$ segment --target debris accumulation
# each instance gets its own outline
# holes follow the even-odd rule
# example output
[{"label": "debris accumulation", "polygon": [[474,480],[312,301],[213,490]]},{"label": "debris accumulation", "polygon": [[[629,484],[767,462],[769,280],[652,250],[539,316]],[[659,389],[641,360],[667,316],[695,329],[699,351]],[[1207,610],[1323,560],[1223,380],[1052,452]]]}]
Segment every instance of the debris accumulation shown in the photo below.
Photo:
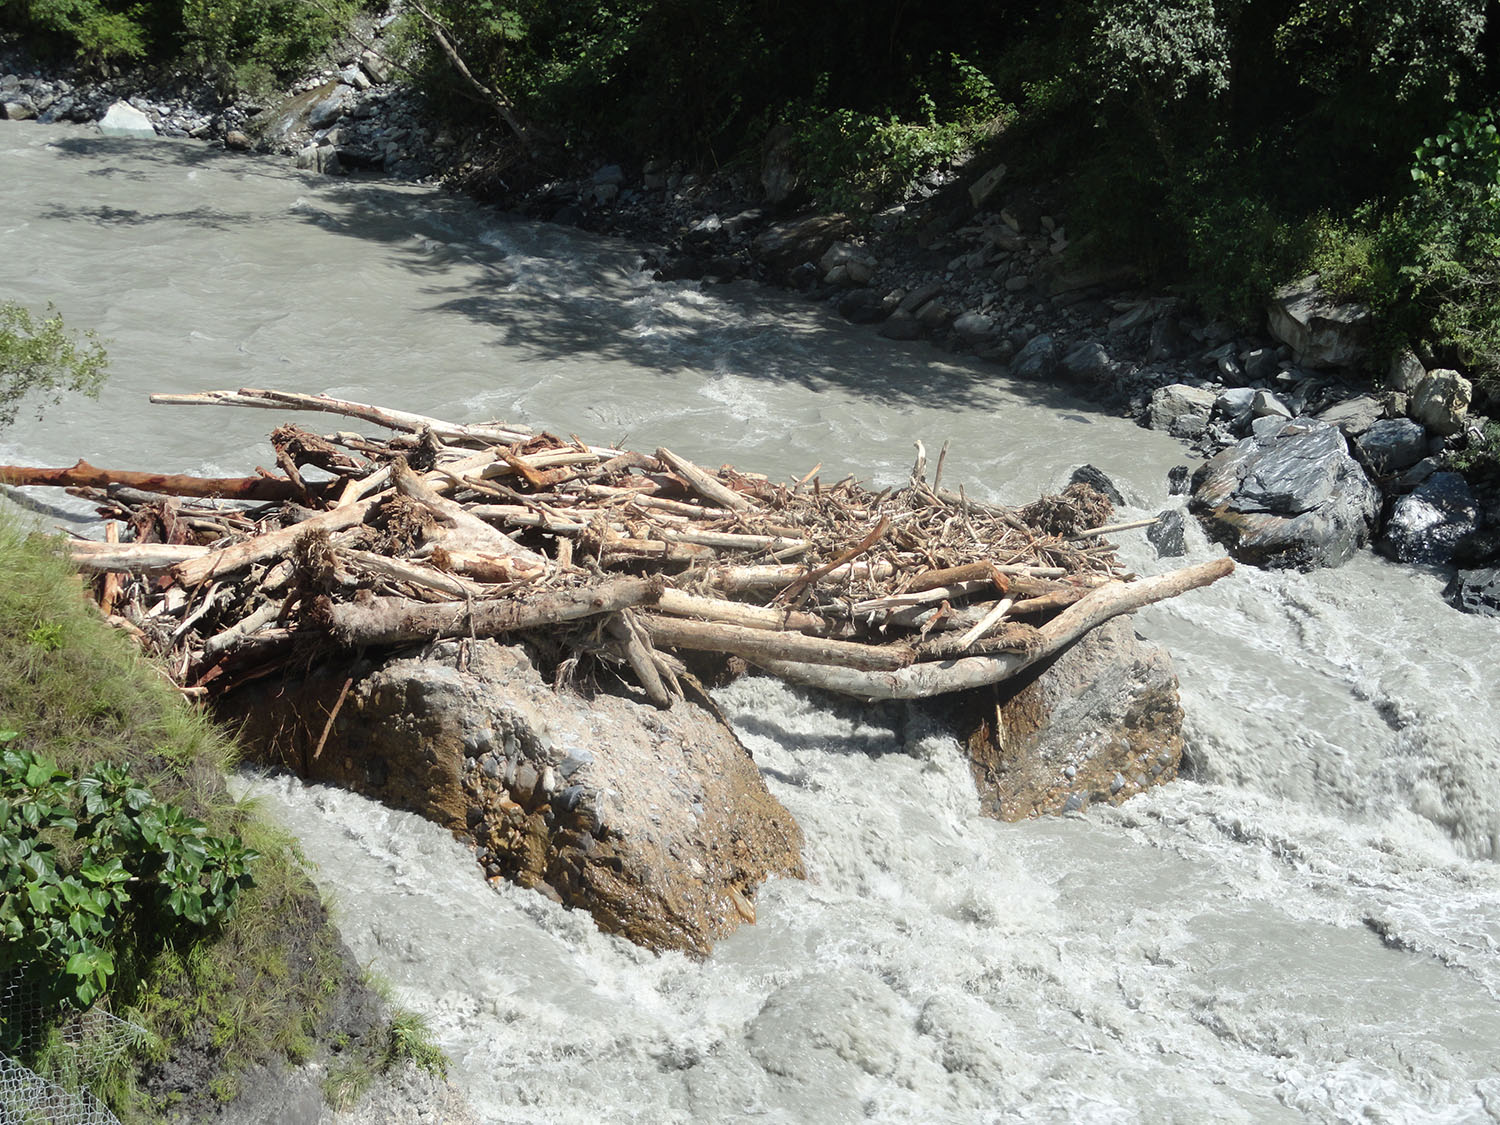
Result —
[{"label": "debris accumulation", "polygon": [[1056,652],[1107,619],[1213,581],[1233,569],[1227,558],[1144,580],[1123,574],[1107,534],[1152,522],[1109,525],[1110,502],[1084,483],[1018,510],[977,502],[941,487],[942,456],[929,485],[922,446],[908,485],[875,493],[849,478],[827,485],[815,473],[785,485],[726,467],[712,473],[664,448],[649,456],[497,424],[465,425],[318,395],[246,389],[153,397],[153,402],[327,412],[381,425],[397,434],[385,439],[280,426],[271,435],[280,472],[219,479],[102,470],[81,462],[69,469],[0,468],[0,482],[67,486],[109,518],[107,542],[73,541],[77,564],[96,574],[95,593],[104,612],[164,660],[186,693],[207,697],[330,652],[454,637],[522,636],[556,660],[560,678],[589,658],[612,666],[659,707],[682,695],[683,651],[729,654],[789,680],[864,698],[918,698],[997,683]]}]

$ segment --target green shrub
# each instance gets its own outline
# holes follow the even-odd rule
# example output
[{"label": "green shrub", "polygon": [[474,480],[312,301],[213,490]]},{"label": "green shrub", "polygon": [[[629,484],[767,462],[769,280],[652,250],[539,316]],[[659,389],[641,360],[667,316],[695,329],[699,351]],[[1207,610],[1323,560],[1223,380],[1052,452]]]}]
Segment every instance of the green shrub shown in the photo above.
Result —
[{"label": "green shrub", "polygon": [[39,320],[25,307],[12,303],[0,304],[0,430],[14,423],[24,398],[39,400],[38,418],[43,405],[60,401],[64,392],[76,392],[97,398],[103,384],[108,357],[91,332],[85,335],[86,344],[82,344],[66,330],[61,316],[49,305],[49,316]]},{"label": "green shrub", "polygon": [[0,5],[0,18],[70,48],[85,61],[95,63],[118,59],[140,59],[147,53],[149,35],[140,18],[145,5],[138,3],[110,3],[105,0],[8,0]]}]

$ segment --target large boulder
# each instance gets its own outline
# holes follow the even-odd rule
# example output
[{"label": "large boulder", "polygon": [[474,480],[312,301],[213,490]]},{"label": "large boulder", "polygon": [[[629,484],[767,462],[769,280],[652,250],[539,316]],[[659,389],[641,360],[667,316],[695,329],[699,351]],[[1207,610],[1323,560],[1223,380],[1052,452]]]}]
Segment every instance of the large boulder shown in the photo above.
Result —
[{"label": "large boulder", "polygon": [[1148,411],[1148,418],[1151,428],[1175,433],[1182,428],[1184,420],[1190,418],[1200,418],[1205,424],[1215,405],[1217,395],[1212,390],[1187,384],[1171,384],[1159,388],[1153,392]]},{"label": "large boulder", "polygon": [[1427,448],[1427,435],[1423,426],[1409,419],[1382,419],[1354,439],[1355,452],[1371,473],[1379,477],[1409,468],[1424,458]]},{"label": "large boulder", "polygon": [[1373,323],[1369,308],[1361,304],[1335,302],[1319,285],[1317,275],[1311,275],[1277,291],[1266,312],[1271,336],[1293,348],[1299,364],[1309,367],[1347,367],[1358,361],[1364,354]]},{"label": "large boulder", "polygon": [[154,139],[157,135],[155,128],[147,115],[124,100],[118,100],[109,106],[106,112],[99,122],[100,131],[104,136],[137,139]]},{"label": "large boulder", "polygon": [[1408,415],[1435,433],[1445,436],[1457,434],[1463,430],[1467,412],[1472,400],[1473,387],[1471,382],[1453,370],[1435,369],[1422,378],[1408,400]]},{"label": "large boulder", "polygon": [[1194,474],[1190,506],[1214,538],[1224,541],[1235,558],[1268,568],[1338,566],[1367,542],[1380,504],[1377,490],[1348,452],[1346,440],[1337,428],[1311,420],[1267,417],[1255,421],[1251,435],[1217,455]]},{"label": "large boulder", "polygon": [[1177,679],[1165,650],[1137,639],[1130,618],[1120,616],[1091,631],[1055,659],[970,700],[971,732],[966,741],[983,813],[1007,820],[1072,811],[1100,801],[1115,803],[1176,777],[1183,747]]},{"label": "large boulder", "polygon": [[815,215],[772,225],[756,236],[751,245],[752,256],[774,273],[783,276],[804,263],[817,264],[835,242],[845,239],[853,230],[853,224],[843,215]]},{"label": "large boulder", "polygon": [[1378,546],[1381,552],[1398,561],[1406,562],[1449,563],[1458,544],[1478,531],[1482,517],[1479,504],[1462,476],[1451,472],[1438,472],[1427,478],[1412,492],[1396,500]]},{"label": "large boulder", "polygon": [[536,888],[567,905],[590,910],[600,927],[649,947],[706,953],[713,942],[754,917],[754,891],[770,874],[801,875],[801,830],[769,792],[748,752],[715,712],[681,700],[667,712],[609,694],[586,700],[546,684],[523,649],[480,640],[441,642],[417,653],[315,672],[300,684],[243,690],[230,697],[225,716],[243,722],[248,743],[262,760],[426,816],[473,842],[487,873]]}]

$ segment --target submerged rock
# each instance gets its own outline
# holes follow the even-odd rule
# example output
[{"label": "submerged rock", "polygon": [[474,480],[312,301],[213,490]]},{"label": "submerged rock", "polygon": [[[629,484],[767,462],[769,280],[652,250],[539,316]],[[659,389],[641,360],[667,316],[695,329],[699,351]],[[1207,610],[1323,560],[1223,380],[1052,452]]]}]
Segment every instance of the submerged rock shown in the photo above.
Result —
[{"label": "submerged rock", "polygon": [[1177,679],[1165,650],[1137,639],[1130,620],[1121,616],[1093,630],[1053,660],[987,692],[974,692],[972,732],[966,741],[983,813],[1007,820],[1077,810],[1100,800],[1118,804],[1151,786],[1175,779],[1183,748]]},{"label": "submerged rock", "polygon": [[1500,567],[1459,571],[1444,590],[1444,595],[1453,606],[1465,612],[1500,618]]},{"label": "submerged rock", "polygon": [[1339,566],[1368,540],[1378,509],[1378,492],[1348,451],[1346,440],[1338,429],[1309,419],[1286,420],[1270,417],[1256,420],[1252,434],[1213,458],[1194,474],[1190,507],[1213,537],[1225,542],[1235,558],[1268,568]]},{"label": "submerged rock", "polygon": [[[801,875],[801,832],[789,814],[769,793],[748,751],[715,713],[681,700],[667,712],[612,695],[583,699],[546,685],[523,649],[481,640],[443,643],[386,662],[319,672],[294,687],[237,693],[225,716],[245,721],[247,741],[268,763],[285,766],[310,779],[333,782],[436,821],[477,845],[484,868],[592,913],[600,927],[652,948],[707,953],[712,943],[754,917],[754,889],[771,874]],[[352,681],[324,744],[317,740],[346,676]]]}]

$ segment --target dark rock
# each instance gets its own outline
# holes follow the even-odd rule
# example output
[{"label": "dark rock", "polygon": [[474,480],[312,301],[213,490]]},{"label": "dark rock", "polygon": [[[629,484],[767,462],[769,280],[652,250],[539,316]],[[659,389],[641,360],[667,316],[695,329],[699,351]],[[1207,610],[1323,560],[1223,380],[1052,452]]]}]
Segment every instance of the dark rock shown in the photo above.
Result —
[{"label": "dark rock", "polygon": [[1085,483],[1103,495],[1115,506],[1124,506],[1125,500],[1119,489],[1107,474],[1091,464],[1085,464],[1075,468],[1069,478],[1068,484]]},{"label": "dark rock", "polygon": [[1172,467],[1168,474],[1169,495],[1186,495],[1189,490],[1190,469],[1186,464]]},{"label": "dark rock", "polygon": [[1444,595],[1454,607],[1465,612],[1500,618],[1500,568],[1460,570],[1444,589]]},{"label": "dark rock", "polygon": [[1347,449],[1347,442],[1337,429],[1309,419],[1260,418],[1254,423],[1251,435],[1213,458],[1194,474],[1191,507],[1211,535],[1227,544],[1234,557],[1260,566],[1309,568],[1340,565],[1367,541],[1378,509],[1378,493]]},{"label": "dark rock", "polygon": [[1056,367],[1057,355],[1057,347],[1052,336],[1044,333],[1031,338],[1017,353],[1011,363],[1011,373],[1020,378],[1039,380],[1049,378]]},{"label": "dark rock", "polygon": [[879,335],[887,339],[907,341],[921,339],[924,334],[924,328],[913,316],[898,310],[883,323],[878,331]]},{"label": "dark rock", "polygon": [[1158,558],[1186,556],[1187,550],[1185,532],[1185,520],[1181,510],[1169,509],[1160,514],[1156,523],[1147,529],[1147,538],[1155,547]]},{"label": "dark rock", "polygon": [[850,289],[841,294],[835,304],[837,310],[845,319],[857,324],[874,324],[885,320],[895,305],[877,293],[865,288]]},{"label": "dark rock", "polygon": [[1242,433],[1246,430],[1253,419],[1253,404],[1256,391],[1248,387],[1233,387],[1222,392],[1214,399],[1214,412],[1216,416],[1222,417],[1235,432]]},{"label": "dark rock", "polygon": [[1291,347],[1299,363],[1311,367],[1346,367],[1356,362],[1364,353],[1372,323],[1370,311],[1365,305],[1335,302],[1319,287],[1317,275],[1312,275],[1278,291],[1268,309],[1268,326],[1272,336]]},{"label": "dark rock", "polygon": [[[497,870],[568,905],[590,910],[600,927],[652,948],[707,952],[712,942],[752,917],[754,888],[771,874],[801,875],[801,831],[767,789],[750,755],[716,713],[682,700],[665,712],[622,697],[599,695],[589,700],[551,689],[520,649],[483,640],[441,643],[382,663],[320,669],[303,683],[248,689],[225,702],[225,716],[244,722],[247,742],[261,759],[419,813],[473,841]],[[327,714],[347,675],[353,680],[321,753],[314,758],[300,714]],[[499,771],[475,767],[492,755]]]},{"label": "dark rock", "polygon": [[1427,438],[1425,430],[1419,423],[1403,418],[1378,420],[1353,440],[1354,452],[1374,475],[1383,476],[1409,468],[1422,459],[1426,452]]},{"label": "dark rock", "polygon": [[1338,427],[1348,438],[1356,438],[1371,429],[1384,413],[1383,404],[1376,397],[1369,395],[1359,395],[1334,404],[1316,415],[1319,420]]},{"label": "dark rock", "polygon": [[1411,493],[1396,500],[1378,546],[1381,553],[1401,562],[1447,563],[1452,559],[1456,545],[1479,528],[1480,507],[1462,476],[1449,472],[1439,472],[1426,479]]},{"label": "dark rock", "polygon": [[[1151,785],[1175,779],[1182,752],[1181,713],[1175,675],[1165,651],[1138,639],[1128,619],[1116,618],[1090,632],[1054,660],[988,692],[973,692],[971,718],[975,720],[966,743],[984,814],[1010,820],[1083,808],[1093,793],[1118,804]],[[1160,766],[1153,781],[1131,781],[1149,775],[1153,766]]]},{"label": "dark rock", "polygon": [[816,264],[834,242],[844,239],[852,232],[852,223],[842,215],[815,215],[806,218],[775,224],[762,231],[750,244],[753,256],[775,274],[785,275],[804,263]]},{"label": "dark rock", "polygon": [[1082,381],[1103,381],[1112,373],[1114,365],[1107,351],[1102,344],[1096,341],[1086,341],[1075,346],[1062,357],[1059,366],[1061,373],[1071,379]]}]

